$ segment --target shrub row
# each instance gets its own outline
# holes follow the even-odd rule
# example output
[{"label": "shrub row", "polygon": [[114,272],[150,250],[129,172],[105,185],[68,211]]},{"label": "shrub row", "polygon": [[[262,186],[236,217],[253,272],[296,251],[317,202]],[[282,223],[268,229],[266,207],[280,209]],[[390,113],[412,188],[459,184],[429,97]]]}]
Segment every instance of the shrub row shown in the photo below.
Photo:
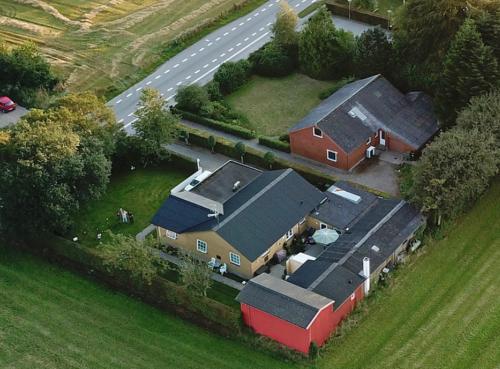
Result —
[{"label": "shrub row", "polygon": [[130,295],[138,297],[142,300],[161,309],[171,312],[198,325],[226,336],[237,336],[241,331],[240,315],[239,311],[212,299],[193,296],[186,288],[159,276],[154,278],[150,285],[144,284],[143,281],[132,279],[128,273],[111,272],[104,267],[102,259],[97,251],[58,237],[42,241],[45,255],[56,262],[79,272],[92,275],[109,286]]},{"label": "shrub row", "polygon": [[235,135],[242,138],[249,139],[255,138],[257,137],[255,132],[245,128],[235,125],[226,123],[205,117],[192,113],[178,109],[172,107],[172,111],[180,115],[185,119],[201,124],[208,127],[214,128],[221,131]]},{"label": "shrub row", "polygon": [[[389,21],[387,17],[382,16],[379,14],[363,10],[351,8],[350,14],[352,19],[365,23],[373,25],[377,25],[387,29],[389,25]],[[349,6],[341,4],[333,0],[327,0],[326,3],[327,9],[333,14],[338,15],[344,17],[349,17]]]},{"label": "shrub row", "polygon": [[[321,189],[325,189],[335,182],[335,178],[331,176],[321,173],[305,166],[299,165],[281,158],[276,157],[271,169],[283,169],[292,168],[311,183]],[[245,163],[263,168],[268,168],[269,164],[264,157],[265,153],[247,146],[244,158]],[[217,136],[217,142],[214,148],[214,151],[223,155],[227,156],[236,160],[240,160],[239,153],[236,151],[234,143]],[[189,135],[189,142],[193,145],[211,149],[210,145],[208,141],[209,134],[200,130],[188,129]]]},{"label": "shrub row", "polygon": [[259,144],[272,148],[285,152],[290,153],[290,144],[270,137],[260,136],[259,139]]}]

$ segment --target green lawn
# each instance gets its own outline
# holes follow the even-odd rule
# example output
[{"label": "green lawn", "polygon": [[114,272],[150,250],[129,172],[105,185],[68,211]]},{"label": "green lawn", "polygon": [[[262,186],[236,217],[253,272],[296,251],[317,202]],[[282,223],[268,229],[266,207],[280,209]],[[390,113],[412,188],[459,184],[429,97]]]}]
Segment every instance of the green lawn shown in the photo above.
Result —
[{"label": "green lawn", "polygon": [[[74,234],[78,236],[81,242],[88,245],[95,245],[97,233],[108,229],[116,233],[135,235],[150,224],[152,217],[169,194],[171,188],[183,181],[190,173],[172,168],[166,167],[138,168],[133,171],[123,172],[112,176],[110,184],[106,193],[101,199],[91,202],[80,211],[76,222]],[[134,224],[123,224],[117,219],[116,214],[119,208],[123,208],[134,214]]]},{"label": "green lawn", "polygon": [[107,369],[169,369],[211,368],[215,369],[274,368],[292,369],[293,366],[234,341],[211,334],[176,317],[162,312],[124,295],[110,291],[93,282],[36,259],[0,250],[0,369],[66,369],[70,368]]},{"label": "green lawn", "polygon": [[411,369],[415,368],[466,369],[476,368],[481,369],[498,368],[500,361],[500,221],[500,180],[497,180],[493,187],[471,212],[459,220],[456,225],[448,229],[446,237],[439,241],[434,241],[427,245],[423,254],[413,263],[399,271],[394,286],[384,291],[368,304],[368,314],[344,339],[330,347],[320,363],[320,368],[365,369]]},{"label": "green lawn", "polygon": [[295,74],[282,78],[268,78],[253,76],[250,82],[234,93],[227,97],[227,101],[232,108],[244,114],[248,119],[251,128],[256,130],[259,134],[273,136],[284,134],[313,108],[317,106],[321,101],[318,95],[323,91],[335,85],[335,81],[318,81],[301,74]]}]

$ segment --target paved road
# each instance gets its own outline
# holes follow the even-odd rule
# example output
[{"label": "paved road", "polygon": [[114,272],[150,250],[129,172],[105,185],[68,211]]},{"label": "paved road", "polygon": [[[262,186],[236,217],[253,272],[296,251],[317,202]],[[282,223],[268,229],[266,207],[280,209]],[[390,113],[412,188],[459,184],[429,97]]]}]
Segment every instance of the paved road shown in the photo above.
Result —
[{"label": "paved road", "polygon": [[18,105],[16,109],[16,110],[13,111],[8,113],[4,113],[0,112],[0,128],[3,128],[11,124],[13,124],[17,122],[21,117],[28,113],[28,110]]},{"label": "paved road", "polygon": [[[154,88],[160,91],[166,100],[172,102],[179,87],[195,83],[203,84],[209,81],[222,63],[229,61],[235,61],[246,58],[254,51],[270,40],[271,36],[271,27],[279,10],[279,0],[271,0],[266,3],[251,13],[215,31],[206,37],[167,61],[149,76],[110,101],[108,105],[113,108],[118,119],[128,133],[134,133],[131,124],[137,119],[134,114],[137,109],[137,104],[142,88]],[[358,34],[370,27],[361,23],[335,17],[334,20],[338,26]],[[298,12],[299,12],[318,0],[288,0],[289,4]]]}]

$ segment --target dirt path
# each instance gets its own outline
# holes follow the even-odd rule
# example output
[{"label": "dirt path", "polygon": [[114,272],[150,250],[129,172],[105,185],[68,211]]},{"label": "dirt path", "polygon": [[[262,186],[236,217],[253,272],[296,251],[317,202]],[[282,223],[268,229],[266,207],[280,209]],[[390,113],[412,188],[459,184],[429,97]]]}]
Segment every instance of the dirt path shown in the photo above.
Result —
[{"label": "dirt path", "polygon": [[54,7],[40,0],[13,0],[16,2],[21,4],[30,5],[41,9],[50,14],[56,18],[70,25],[79,27],[83,26],[81,22],[72,20],[68,18],[62,14]]}]

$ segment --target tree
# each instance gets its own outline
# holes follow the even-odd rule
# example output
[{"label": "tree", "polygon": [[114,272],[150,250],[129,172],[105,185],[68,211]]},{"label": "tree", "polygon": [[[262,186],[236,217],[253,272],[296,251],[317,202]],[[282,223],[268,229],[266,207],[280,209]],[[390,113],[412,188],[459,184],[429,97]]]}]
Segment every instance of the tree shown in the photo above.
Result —
[{"label": "tree", "polygon": [[179,265],[179,270],[181,283],[185,286],[187,290],[195,295],[205,297],[207,294],[207,290],[212,286],[212,271],[210,270],[205,262],[201,261],[191,254],[186,254],[182,256],[181,262]]},{"label": "tree", "polygon": [[426,62],[440,62],[444,56],[455,34],[474,7],[481,1],[477,0],[471,0],[466,3],[462,0],[407,0],[405,6],[401,7],[399,14],[396,15],[394,36],[396,44],[403,54],[405,60],[418,64]]},{"label": "tree", "polygon": [[425,149],[421,159],[413,170],[413,187],[410,192],[410,199],[425,212],[435,217],[439,226],[442,217],[452,218],[471,204],[483,193],[492,177],[497,173],[498,159],[498,149],[492,137],[476,130],[466,131],[462,129],[454,128],[444,133]]},{"label": "tree", "polygon": [[330,13],[323,6],[308,22],[300,34],[299,39],[299,63],[304,73],[314,78],[325,79],[338,78],[350,74],[353,56],[354,46],[354,37],[351,33],[335,28]]},{"label": "tree", "polygon": [[445,126],[449,126],[455,122],[458,111],[465,107],[471,97],[480,95],[493,89],[499,85],[499,75],[497,61],[493,56],[490,48],[485,46],[477,29],[473,20],[469,19],[463,25],[457,33],[447,54],[444,64],[444,69],[438,85],[436,94],[437,106],[437,111],[441,119]]},{"label": "tree", "polygon": [[221,92],[226,95],[233,92],[246,83],[250,75],[251,67],[250,63],[246,60],[241,60],[237,62],[227,62],[222,64],[214,76],[214,80],[219,86]]},{"label": "tree", "polygon": [[296,31],[297,26],[298,22],[298,17],[294,10],[290,6],[287,2],[282,0],[280,3],[280,10],[277,15],[276,20],[272,27],[273,37],[274,42],[278,45],[287,50],[296,47],[298,40],[298,35]]},{"label": "tree", "polygon": [[242,164],[244,161],[244,156],[246,153],[246,147],[244,143],[240,141],[235,144],[235,149],[237,153],[240,157]]},{"label": "tree", "polygon": [[111,272],[122,272],[141,284],[151,284],[152,280],[160,272],[168,267],[168,264],[162,261],[158,256],[153,253],[155,240],[151,238],[147,238],[143,241],[138,241],[135,237],[121,234],[114,234],[108,230],[104,237],[106,240],[103,244],[99,246],[99,253],[102,257],[104,266]]},{"label": "tree", "polygon": [[[84,109],[74,106],[70,111],[64,104],[44,111],[34,109],[16,124],[4,131],[6,139],[0,147],[0,170],[1,174],[0,179],[0,223],[6,231],[17,238],[54,232],[65,233],[73,223],[73,216],[84,202],[102,196],[109,181],[111,170],[111,153],[107,149],[107,145],[98,127],[92,119],[81,113]],[[79,101],[75,96],[75,104]]]},{"label": "tree", "polygon": [[138,139],[138,146],[142,156],[142,161],[145,166],[149,163],[166,159],[169,155],[165,147],[176,139],[179,119],[169,111],[165,109],[165,102],[158,91],[153,89],[144,89],[140,99],[140,108],[136,113],[139,119],[132,124]]},{"label": "tree", "polygon": [[266,163],[269,167],[271,170],[273,165],[275,161],[275,155],[273,152],[269,151],[265,153],[264,158],[264,159]]},{"label": "tree", "polygon": [[457,127],[461,128],[466,131],[477,130],[482,132],[487,135],[491,135],[494,139],[497,145],[500,141],[500,90],[497,90],[471,99],[469,104],[459,114],[457,120]]},{"label": "tree", "polygon": [[271,42],[266,44],[261,48],[250,55],[249,60],[252,63],[253,69],[258,75],[273,77],[279,77],[288,75],[292,73],[296,67],[296,63],[289,55],[284,48],[275,42]]},{"label": "tree", "polygon": [[387,34],[380,26],[363,32],[356,40],[356,46],[354,56],[354,61],[356,72],[360,77],[365,77],[377,74],[389,75],[391,71],[391,66],[393,57],[392,52],[392,46],[387,36]]},{"label": "tree", "polygon": [[498,63],[500,63],[500,4],[497,0],[497,2],[485,3],[484,8],[475,19],[479,31],[484,44],[492,48],[493,54],[497,60]]},{"label": "tree", "polygon": [[214,150],[217,143],[216,137],[215,137],[212,135],[210,135],[207,140],[207,141],[212,153],[214,153]]},{"label": "tree", "polygon": [[186,86],[179,88],[176,96],[177,108],[198,114],[200,113],[202,109],[210,103],[209,95],[206,89],[198,85],[194,84],[192,85]]}]

